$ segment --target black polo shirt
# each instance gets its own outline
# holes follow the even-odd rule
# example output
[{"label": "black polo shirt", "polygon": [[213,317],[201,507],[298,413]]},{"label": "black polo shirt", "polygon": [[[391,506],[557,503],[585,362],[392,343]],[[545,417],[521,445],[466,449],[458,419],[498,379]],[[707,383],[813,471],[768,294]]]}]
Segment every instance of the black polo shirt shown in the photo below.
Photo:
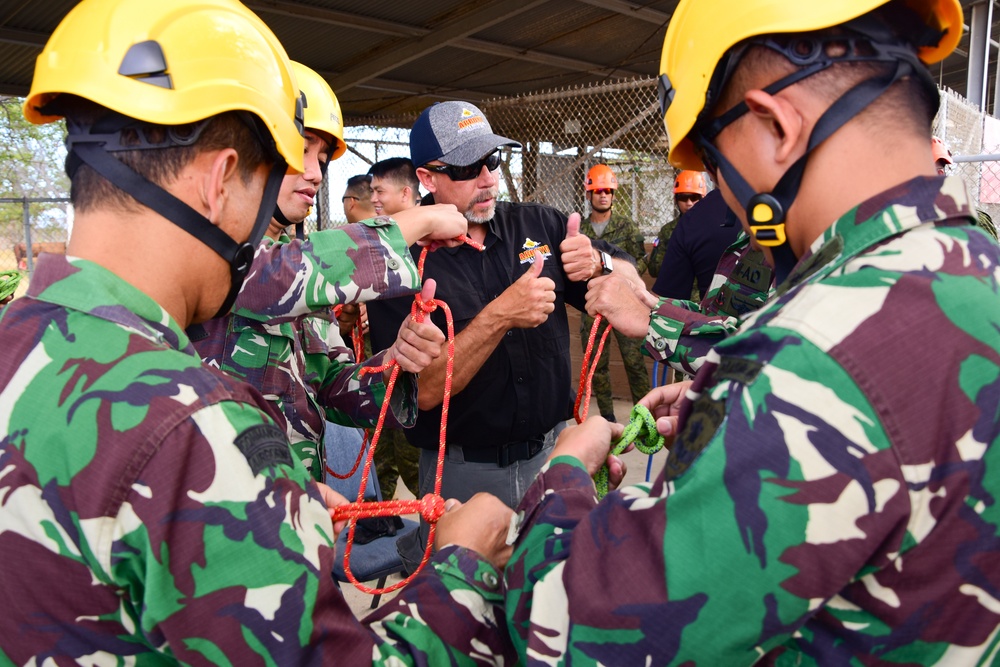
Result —
[{"label": "black polo shirt", "polygon": [[[576,378],[570,366],[569,333],[565,303],[583,310],[587,283],[572,283],[563,272],[559,246],[566,236],[567,216],[547,205],[498,202],[494,218],[489,222],[483,253],[468,245],[439,249],[428,254],[423,279],[433,278],[437,283],[435,298],[445,301],[452,311],[456,335],[464,329],[480,311],[530,268],[534,249],[540,249],[546,256],[542,274],[555,282],[556,306],[545,322],[534,329],[510,329],[463,391],[451,397],[447,434],[449,443],[472,449],[492,448],[541,436],[572,414]],[[393,343],[404,318],[409,316],[412,297],[369,302],[367,306],[373,349],[385,349]],[[420,411],[415,427],[405,430],[409,442],[424,449],[438,448],[441,406],[428,411]],[[627,253],[605,242],[597,241],[593,245],[627,261]],[[438,308],[431,320],[447,333],[444,311]],[[423,248],[413,245],[411,251],[416,259]]]}]

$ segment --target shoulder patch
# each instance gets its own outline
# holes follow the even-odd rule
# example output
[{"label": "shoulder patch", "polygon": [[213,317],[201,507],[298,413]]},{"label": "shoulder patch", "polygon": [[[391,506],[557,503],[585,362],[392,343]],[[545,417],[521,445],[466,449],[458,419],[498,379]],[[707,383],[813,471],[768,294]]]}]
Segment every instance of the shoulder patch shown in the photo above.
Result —
[{"label": "shoulder patch", "polygon": [[247,460],[255,476],[266,468],[280,464],[293,465],[291,450],[285,435],[277,426],[270,424],[261,424],[249,428],[240,433],[235,440],[235,444]]},{"label": "shoulder patch", "polygon": [[665,466],[665,477],[668,482],[680,477],[697,459],[715,435],[725,418],[725,404],[721,401],[715,400],[704,394],[694,401],[690,415],[671,448]]},{"label": "shoulder patch", "polygon": [[741,384],[748,385],[753,383],[759,374],[763,367],[762,363],[749,359],[732,356],[723,356],[721,359],[713,377],[716,382],[724,380],[730,380]]}]

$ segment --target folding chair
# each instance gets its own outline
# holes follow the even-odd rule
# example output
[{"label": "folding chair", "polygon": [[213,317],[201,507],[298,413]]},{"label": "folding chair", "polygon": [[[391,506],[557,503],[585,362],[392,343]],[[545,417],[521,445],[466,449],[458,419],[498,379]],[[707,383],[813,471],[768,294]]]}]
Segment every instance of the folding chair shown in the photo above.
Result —
[{"label": "folding chair", "polygon": [[[397,530],[396,535],[379,537],[366,544],[354,543],[351,554],[351,570],[357,580],[362,582],[377,581],[377,588],[384,587],[387,579],[390,575],[404,572],[404,566],[396,548],[396,539],[417,529],[419,522],[403,518],[404,528]],[[349,471],[357,458],[362,441],[361,430],[349,429],[328,423],[325,438],[328,465],[333,470],[343,474]],[[364,459],[350,479],[339,479],[327,474],[327,484],[352,502],[356,501],[363,470]],[[343,530],[336,543],[336,558],[332,575],[339,588],[340,582],[349,582],[344,569],[343,559],[346,547],[348,530]],[[364,496],[383,500],[375,469],[373,464]],[[380,595],[374,595],[370,609],[375,609],[380,601]]]}]

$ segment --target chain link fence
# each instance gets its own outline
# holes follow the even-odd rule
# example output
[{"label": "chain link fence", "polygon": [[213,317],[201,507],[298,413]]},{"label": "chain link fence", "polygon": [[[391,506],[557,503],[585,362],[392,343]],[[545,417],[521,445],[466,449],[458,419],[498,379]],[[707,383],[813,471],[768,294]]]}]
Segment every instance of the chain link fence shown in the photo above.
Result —
[{"label": "chain link fence", "polygon": [[[614,206],[628,210],[650,242],[662,225],[677,215],[671,191],[676,172],[667,162],[667,141],[657,103],[655,78],[644,78],[538,92],[478,102],[496,133],[520,141],[521,149],[505,149],[500,199],[545,203],[565,211],[587,213],[583,185],[586,172],[593,164],[608,163],[615,171],[621,184]],[[942,138],[950,148],[956,161],[949,171],[962,177],[978,206],[1000,223],[1000,120],[987,115],[952,90],[942,90],[941,108],[934,124],[934,134]],[[372,162],[390,157],[408,157],[408,130],[416,120],[416,115],[356,118],[346,137],[352,151],[330,166],[330,205],[320,223],[324,228],[345,222],[339,201],[348,177],[366,172]]]},{"label": "chain link fence", "polygon": [[988,214],[995,223],[1000,223],[1000,120],[984,113],[959,94],[946,88],[942,93],[940,109],[933,126],[934,134],[942,139],[952,153],[953,164],[948,172],[961,176],[978,208]]},{"label": "chain link fence", "polygon": [[[615,206],[630,212],[649,242],[663,224],[676,216],[671,185],[677,172],[667,163],[667,140],[657,106],[655,78],[642,78],[595,85],[536,92],[478,103],[497,133],[520,141],[522,149],[506,149],[501,176],[500,199],[544,203],[568,212],[587,213],[583,184],[586,171],[596,163],[606,163],[615,170],[620,184]],[[935,136],[942,137],[954,155],[950,171],[962,177],[978,206],[1000,223],[1000,120],[985,114],[952,90],[942,90],[941,108],[933,126]],[[417,115],[353,119],[345,134],[350,151],[331,165],[315,209],[307,221],[307,232],[345,224],[341,200],[348,177],[365,173],[373,162],[391,157],[409,157],[409,130]],[[65,198],[0,198],[0,271],[18,268],[29,270],[34,258],[26,250],[29,245],[49,251],[64,248],[72,228],[72,211]]]},{"label": "chain link fence", "polygon": [[[567,212],[587,213],[584,186],[585,175],[593,164],[604,163],[614,168],[620,184],[615,206],[629,211],[650,241],[662,225],[675,216],[672,187],[676,171],[666,162],[667,142],[657,104],[655,79],[647,78],[537,92],[476,103],[489,120],[494,132],[521,142],[522,149],[504,149],[505,157],[501,170],[500,199],[544,203]],[[339,202],[348,177],[366,172],[372,162],[390,157],[409,157],[408,131],[418,117],[414,115],[355,118],[345,137],[352,151],[331,165],[329,217],[319,216],[322,226],[341,224],[344,220]]]}]

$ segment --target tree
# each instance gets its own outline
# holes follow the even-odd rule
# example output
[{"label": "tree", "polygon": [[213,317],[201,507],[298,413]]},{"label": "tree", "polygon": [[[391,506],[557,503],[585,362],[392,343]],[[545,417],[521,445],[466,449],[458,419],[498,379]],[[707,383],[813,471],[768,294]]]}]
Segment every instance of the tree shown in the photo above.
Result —
[{"label": "tree", "polygon": [[[35,125],[25,120],[22,109],[23,98],[0,96],[0,198],[68,198],[69,182],[63,171],[66,153],[63,141],[65,131],[63,122]],[[66,240],[68,221],[68,204],[55,202],[35,202],[28,206],[33,229],[33,241]],[[14,244],[23,240],[22,205],[18,204],[0,204],[0,253],[8,253]]]}]

